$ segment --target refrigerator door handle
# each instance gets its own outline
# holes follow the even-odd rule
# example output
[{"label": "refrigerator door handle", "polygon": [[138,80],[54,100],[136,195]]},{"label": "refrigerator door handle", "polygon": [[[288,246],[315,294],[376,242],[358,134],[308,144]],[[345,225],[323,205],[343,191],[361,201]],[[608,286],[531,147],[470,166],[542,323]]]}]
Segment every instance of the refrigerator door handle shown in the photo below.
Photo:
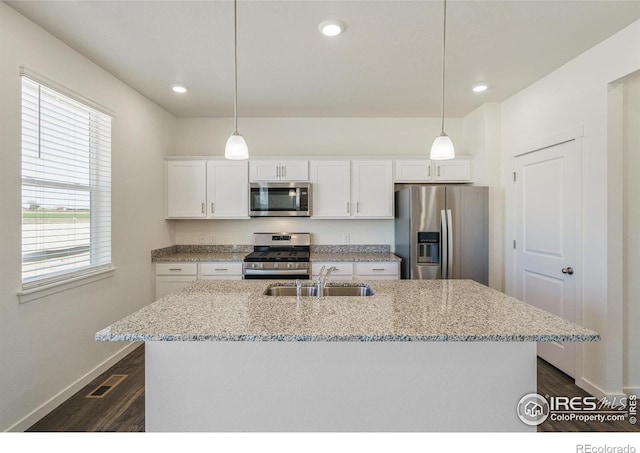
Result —
[{"label": "refrigerator door handle", "polygon": [[449,245],[448,234],[449,230],[445,210],[441,210],[441,245],[440,249],[441,251],[441,278],[444,279],[448,278],[448,243]]},{"label": "refrigerator door handle", "polygon": [[453,278],[453,258],[454,254],[453,235],[453,228],[452,215],[451,210],[447,209],[447,236],[448,240],[447,251],[448,256],[447,259],[447,267],[448,265],[447,274],[447,278]]}]

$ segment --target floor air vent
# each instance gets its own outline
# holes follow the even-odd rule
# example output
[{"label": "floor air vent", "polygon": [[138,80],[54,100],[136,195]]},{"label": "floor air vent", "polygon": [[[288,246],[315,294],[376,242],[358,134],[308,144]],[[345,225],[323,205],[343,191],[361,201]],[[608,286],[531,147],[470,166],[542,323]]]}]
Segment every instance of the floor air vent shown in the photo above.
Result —
[{"label": "floor air vent", "polygon": [[102,398],[107,395],[110,391],[123,381],[128,375],[122,375],[114,374],[108,378],[94,390],[85,397],[88,398]]}]

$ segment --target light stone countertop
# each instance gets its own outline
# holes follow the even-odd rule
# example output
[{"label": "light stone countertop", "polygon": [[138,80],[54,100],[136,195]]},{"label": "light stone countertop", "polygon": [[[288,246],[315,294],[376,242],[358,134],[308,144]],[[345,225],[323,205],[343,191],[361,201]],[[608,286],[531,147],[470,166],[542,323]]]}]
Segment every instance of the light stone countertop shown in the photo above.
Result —
[{"label": "light stone countertop", "polygon": [[[95,338],[100,341],[501,341],[600,341],[599,334],[470,280],[415,280],[373,281],[369,284],[376,294],[364,297],[326,297],[321,300],[311,297],[301,297],[299,303],[295,297],[278,297],[262,295],[268,286],[276,284],[293,285],[291,281],[278,282],[271,280],[212,281],[200,280],[149,305],[98,332]],[[338,286],[355,284],[332,282]]]},{"label": "light stone countertop", "polygon": [[[152,262],[242,262],[245,256],[253,251],[252,246],[242,245],[238,246],[174,246],[152,251]],[[338,245],[336,246],[312,246],[310,257],[310,262],[400,262],[401,258],[389,251],[389,246],[369,245]]]}]

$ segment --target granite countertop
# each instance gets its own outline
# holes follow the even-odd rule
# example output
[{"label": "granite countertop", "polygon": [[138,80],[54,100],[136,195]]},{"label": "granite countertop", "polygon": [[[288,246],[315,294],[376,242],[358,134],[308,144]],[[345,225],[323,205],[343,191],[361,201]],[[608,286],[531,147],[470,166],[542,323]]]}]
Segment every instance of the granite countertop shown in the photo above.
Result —
[{"label": "granite countertop", "polygon": [[[212,246],[202,245],[183,245],[168,247],[152,251],[151,256],[153,262],[242,262],[245,256],[253,251],[253,246],[247,245],[216,245]],[[380,262],[395,261],[400,262],[401,258],[390,252],[390,246],[378,245],[325,245],[323,246],[311,246],[310,261],[315,262]]]},{"label": "granite countertop", "polygon": [[[375,293],[372,297],[326,297],[321,300],[311,297],[279,297],[262,295],[266,288],[273,284],[293,285],[292,281],[282,282],[262,280],[214,281],[200,280],[149,305],[97,333],[96,340],[103,341],[410,341],[600,341],[599,334],[470,280],[415,280],[373,281],[369,284]],[[350,283],[332,282],[335,286],[355,285]]]}]

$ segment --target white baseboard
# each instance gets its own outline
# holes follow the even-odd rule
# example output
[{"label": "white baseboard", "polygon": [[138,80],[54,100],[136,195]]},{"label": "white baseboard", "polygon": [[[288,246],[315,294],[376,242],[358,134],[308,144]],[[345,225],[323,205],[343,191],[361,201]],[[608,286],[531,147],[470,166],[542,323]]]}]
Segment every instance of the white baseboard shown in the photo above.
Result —
[{"label": "white baseboard", "polygon": [[602,389],[584,378],[579,378],[575,380],[575,384],[579,387],[587,392],[591,395],[599,399],[604,398],[610,399],[614,401],[618,401],[626,396],[626,388],[623,393],[613,393],[607,392]]},{"label": "white baseboard", "polygon": [[23,432],[45,416],[88,384],[130,353],[141,344],[138,342],[129,344],[100,364],[49,400],[7,429],[7,432]]},{"label": "white baseboard", "polygon": [[623,390],[625,394],[630,395],[635,395],[636,397],[640,397],[640,387],[624,387]]}]

